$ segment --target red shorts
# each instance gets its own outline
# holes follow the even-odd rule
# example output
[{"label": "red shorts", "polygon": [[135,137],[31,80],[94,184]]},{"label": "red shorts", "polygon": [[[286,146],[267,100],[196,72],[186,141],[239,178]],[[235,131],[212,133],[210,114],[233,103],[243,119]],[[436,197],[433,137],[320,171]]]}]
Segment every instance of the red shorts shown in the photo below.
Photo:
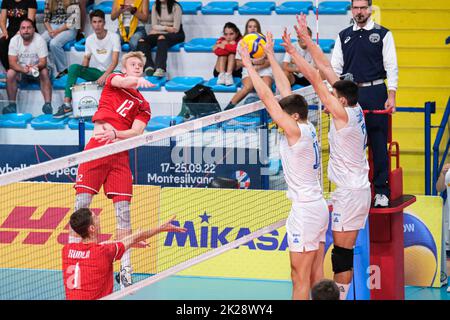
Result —
[{"label": "red shorts", "polygon": [[[119,153],[95,160],[90,161],[79,165],[75,187],[77,193],[88,193],[95,194],[99,193],[101,186],[103,185],[105,195],[109,198],[119,196],[131,199],[132,195],[132,175],[129,163],[129,155],[127,150]],[[85,149],[86,150],[95,148],[104,145],[104,143],[100,143],[96,140],[91,138]]]}]

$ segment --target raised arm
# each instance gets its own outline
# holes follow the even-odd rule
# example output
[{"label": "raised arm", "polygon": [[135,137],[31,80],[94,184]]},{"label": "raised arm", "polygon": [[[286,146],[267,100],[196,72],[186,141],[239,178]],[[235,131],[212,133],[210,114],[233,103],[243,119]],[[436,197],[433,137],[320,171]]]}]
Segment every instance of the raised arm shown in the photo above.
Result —
[{"label": "raised arm", "polygon": [[115,87],[124,88],[133,88],[135,89],[139,87],[146,88],[154,87],[154,85],[143,77],[129,76],[123,77],[115,76],[111,81],[111,85]]},{"label": "raised arm", "polygon": [[313,42],[308,32],[307,27],[306,17],[303,13],[299,16],[297,16],[297,20],[298,24],[294,26],[298,36],[305,42],[308,51],[311,55],[317,67],[322,73],[325,77],[328,82],[332,85],[340,79],[332,67],[330,62],[322,51],[318,45]]},{"label": "raised arm", "polygon": [[263,48],[272,69],[273,75],[275,80],[276,86],[279,91],[281,96],[284,97],[288,96],[292,94],[291,86],[289,81],[275,57],[274,50],[273,36],[271,32],[268,32],[266,36],[266,44]]},{"label": "raised arm", "polygon": [[284,42],[281,45],[286,48],[286,52],[288,52],[301,73],[307,78],[312,85],[315,91],[326,108],[332,115],[334,119],[343,124],[346,124],[348,120],[347,114],[343,106],[336,97],[333,96],[329,91],[327,87],[324,83],[318,71],[314,68],[298,53],[293,45],[292,46],[290,36],[285,29],[282,38]]},{"label": "raised arm", "polygon": [[248,50],[242,42],[242,46],[239,49],[243,65],[246,67],[250,76],[254,87],[259,97],[264,104],[266,108],[273,120],[279,127],[283,129],[288,140],[289,145],[292,145],[296,143],[300,137],[301,133],[296,121],[282,109],[278,101],[273,94],[270,88],[266,85],[257,72],[251,62]]}]

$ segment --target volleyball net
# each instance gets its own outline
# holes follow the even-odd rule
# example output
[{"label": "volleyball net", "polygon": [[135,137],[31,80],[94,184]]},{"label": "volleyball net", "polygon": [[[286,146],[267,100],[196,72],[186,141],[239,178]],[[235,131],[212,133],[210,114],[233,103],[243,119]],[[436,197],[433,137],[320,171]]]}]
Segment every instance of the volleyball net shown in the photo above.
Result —
[{"label": "volleyball net", "polygon": [[[48,161],[12,172],[0,175],[0,188],[2,196],[0,223],[0,299],[64,299],[61,250],[68,241],[69,228],[68,221],[74,210],[75,194],[72,183],[47,182],[46,176],[56,172],[69,175],[81,164],[125,151],[129,153],[134,182],[131,206],[131,221],[133,230],[155,227],[176,214],[175,224],[187,228],[187,233],[161,233],[149,240],[149,248],[131,248],[131,262],[134,274],[132,287],[115,291],[108,299],[117,299],[169,276],[190,268],[205,269],[201,263],[212,258],[219,259],[223,266],[220,277],[233,276],[233,271],[243,267],[236,260],[216,257],[244,245],[249,249],[271,245],[267,237],[283,226],[290,210],[290,202],[282,190],[286,190],[278,149],[280,134],[259,100],[239,107],[188,121],[181,121],[176,117],[171,118],[171,126],[122,141]],[[320,140],[322,165],[321,176],[325,194],[330,191],[326,175],[328,116],[321,113],[318,99],[311,86],[294,91],[304,96],[310,105],[308,118],[315,126]],[[116,218],[112,202],[101,191],[94,198],[89,208],[100,217],[101,231],[99,241],[114,240],[116,233]],[[117,262],[115,266],[116,273],[121,262]],[[211,269],[208,274],[215,275]]]}]

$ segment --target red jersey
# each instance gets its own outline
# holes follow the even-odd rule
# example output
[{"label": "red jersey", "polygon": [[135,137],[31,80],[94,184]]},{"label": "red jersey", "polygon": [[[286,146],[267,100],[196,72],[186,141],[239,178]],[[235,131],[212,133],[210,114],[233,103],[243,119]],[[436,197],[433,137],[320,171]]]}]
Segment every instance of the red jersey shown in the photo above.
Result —
[{"label": "red jersey", "polygon": [[[237,47],[237,43],[241,40],[240,39],[241,38],[236,39],[234,44],[226,44],[224,48],[216,48],[214,51],[214,53],[218,56],[227,56],[231,54],[236,54]],[[216,44],[219,44],[225,41],[225,37],[220,37],[216,42]]]},{"label": "red jersey", "polygon": [[113,73],[107,77],[100,99],[98,109],[92,119],[93,122],[100,120],[104,121],[110,124],[117,130],[127,130],[131,128],[133,121],[137,119],[147,124],[151,116],[150,105],[148,103],[137,89],[123,88],[115,87],[111,85],[111,80],[115,77],[125,77],[125,75],[118,73]]},{"label": "red jersey", "polygon": [[92,243],[73,243],[67,244],[62,248],[63,277],[66,296],[66,300],[92,300],[99,299],[113,292],[113,262],[120,259],[126,250],[122,242],[104,244]]}]

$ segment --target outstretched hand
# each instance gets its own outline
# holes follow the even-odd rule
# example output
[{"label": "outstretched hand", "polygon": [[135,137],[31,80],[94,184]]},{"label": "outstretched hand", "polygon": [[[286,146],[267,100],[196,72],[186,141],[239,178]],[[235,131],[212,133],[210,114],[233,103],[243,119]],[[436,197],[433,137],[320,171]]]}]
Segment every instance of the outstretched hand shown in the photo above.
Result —
[{"label": "outstretched hand", "polygon": [[248,46],[245,42],[241,42],[241,43],[238,50],[241,56],[243,66],[248,69],[249,68],[253,66],[248,50]]},{"label": "outstretched hand", "polygon": [[137,88],[148,88],[155,87],[155,85],[149,81],[144,78],[145,77],[140,77],[138,80],[136,87]]},{"label": "outstretched hand", "polygon": [[185,228],[176,226],[172,224],[172,223],[176,217],[174,214],[167,222],[166,222],[159,227],[160,232],[185,232],[188,230]]},{"label": "outstretched hand", "polygon": [[292,55],[292,54],[296,52],[296,50],[294,46],[291,41],[291,38],[290,33],[287,32],[287,28],[285,28],[282,37],[283,43],[281,43],[281,46],[283,46],[288,54]]},{"label": "outstretched hand", "polygon": [[274,56],[274,47],[273,36],[271,32],[269,30],[266,35],[266,44],[262,46],[264,50],[264,53],[268,56]]},{"label": "outstretched hand", "polygon": [[311,39],[310,35],[309,35],[307,23],[306,19],[306,15],[302,13],[300,16],[298,14],[296,17],[298,24],[293,26],[297,34],[297,36],[305,42]]}]

